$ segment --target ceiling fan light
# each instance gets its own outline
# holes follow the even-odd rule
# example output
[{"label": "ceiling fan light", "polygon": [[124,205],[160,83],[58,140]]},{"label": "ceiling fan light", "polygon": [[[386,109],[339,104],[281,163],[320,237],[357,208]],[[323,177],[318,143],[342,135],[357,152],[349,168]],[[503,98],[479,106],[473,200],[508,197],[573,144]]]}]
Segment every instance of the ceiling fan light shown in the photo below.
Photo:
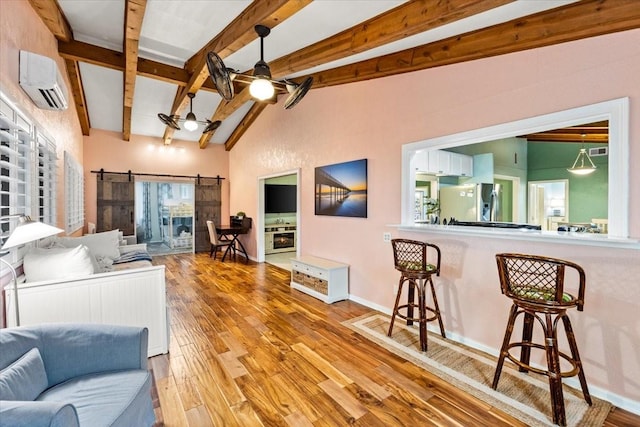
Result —
[{"label": "ceiling fan light", "polygon": [[197,123],[195,114],[193,112],[189,112],[186,117],[186,119],[184,123],[184,127],[189,131],[193,131],[197,129],[198,127],[198,123]]},{"label": "ceiling fan light", "polygon": [[263,101],[271,98],[275,95],[275,90],[270,80],[263,78],[257,78],[251,82],[249,89],[251,96],[259,100]]}]

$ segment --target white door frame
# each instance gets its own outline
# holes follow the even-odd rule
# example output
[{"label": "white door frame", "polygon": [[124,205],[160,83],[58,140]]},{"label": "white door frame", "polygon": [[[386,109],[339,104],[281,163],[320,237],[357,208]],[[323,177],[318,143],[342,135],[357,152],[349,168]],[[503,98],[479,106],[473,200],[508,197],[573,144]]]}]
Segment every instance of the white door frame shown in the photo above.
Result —
[{"label": "white door frame", "polygon": [[296,176],[296,257],[300,254],[300,245],[302,233],[301,234],[300,209],[301,187],[300,182],[300,168],[258,177],[258,202],[257,221],[256,225],[258,232],[256,232],[257,244],[256,252],[257,262],[265,262],[265,201],[264,192],[266,179],[295,174]]}]

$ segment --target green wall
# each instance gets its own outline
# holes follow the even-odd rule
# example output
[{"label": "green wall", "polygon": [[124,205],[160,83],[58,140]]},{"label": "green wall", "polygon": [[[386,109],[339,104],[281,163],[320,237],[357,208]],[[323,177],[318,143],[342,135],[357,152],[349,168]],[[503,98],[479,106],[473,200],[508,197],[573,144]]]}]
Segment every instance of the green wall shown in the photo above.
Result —
[{"label": "green wall", "polygon": [[[577,223],[590,222],[592,218],[608,218],[608,156],[591,157],[597,167],[596,171],[589,175],[583,176],[574,175],[566,170],[573,164],[582,145],[573,143],[528,142],[528,181],[541,181],[563,179],[569,179],[569,221]],[[587,150],[591,147],[600,147],[604,144],[583,144]]]}]

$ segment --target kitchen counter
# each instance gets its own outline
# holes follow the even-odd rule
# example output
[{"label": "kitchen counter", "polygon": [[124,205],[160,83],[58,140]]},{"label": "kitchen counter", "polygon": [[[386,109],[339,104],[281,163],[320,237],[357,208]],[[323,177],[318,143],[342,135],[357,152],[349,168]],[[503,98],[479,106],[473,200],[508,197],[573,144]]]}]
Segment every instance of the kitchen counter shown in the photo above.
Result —
[{"label": "kitchen counter", "polygon": [[432,233],[446,235],[487,237],[525,241],[533,241],[544,242],[552,244],[567,244],[597,246],[627,249],[640,249],[640,243],[637,239],[613,237],[604,234],[577,232],[567,232],[545,231],[525,229],[515,229],[450,225],[422,224],[410,223],[412,224],[403,224],[387,225],[390,227],[394,227],[401,231],[419,232]]}]

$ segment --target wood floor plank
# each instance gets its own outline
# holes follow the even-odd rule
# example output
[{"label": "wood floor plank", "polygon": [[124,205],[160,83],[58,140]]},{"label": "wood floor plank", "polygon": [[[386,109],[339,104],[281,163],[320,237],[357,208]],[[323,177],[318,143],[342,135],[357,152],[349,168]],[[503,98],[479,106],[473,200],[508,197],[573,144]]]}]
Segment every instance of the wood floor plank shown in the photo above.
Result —
[{"label": "wood floor plank", "polygon": [[321,357],[304,344],[300,343],[297,343],[291,346],[292,350],[299,354],[315,366],[318,370],[322,372],[329,378],[336,382],[340,386],[344,386],[353,382],[351,379],[335,368],[325,359]]},{"label": "wood floor plank", "polygon": [[202,400],[206,408],[213,425],[216,426],[242,427],[231,409],[227,400],[215,382],[213,378],[202,375],[195,378],[195,383]]},{"label": "wood floor plank", "polygon": [[333,380],[329,379],[319,384],[323,391],[333,399],[349,414],[356,419],[360,418],[368,412],[367,408],[358,401],[354,396],[349,393]]},{"label": "wood floor plank", "polygon": [[305,417],[305,415],[299,412],[293,412],[285,417],[285,421],[289,427],[314,427],[310,420]]},{"label": "wood floor plank", "polygon": [[[170,354],[153,357],[148,363],[154,377],[160,408],[156,408],[157,425],[174,426],[270,427],[275,426],[315,427],[356,426],[360,427],[419,426],[523,426],[517,419],[470,395],[343,326],[342,322],[373,311],[352,301],[343,301],[328,305],[308,295],[290,288],[290,273],[274,266],[241,261],[214,261],[207,254],[156,256],[152,262],[166,265],[167,303],[170,313]],[[640,425],[640,417],[615,408],[606,420],[605,427]]]},{"label": "wood floor plank", "polygon": [[370,377],[360,371],[357,367],[350,363],[340,360],[338,360],[332,364],[342,372],[347,372],[350,378],[365,390],[381,401],[392,395],[386,388],[372,380]]},{"label": "wood floor plank", "polygon": [[214,425],[205,406],[201,405],[186,411],[186,416],[189,427],[214,427]]},{"label": "wood floor plank", "polygon": [[169,376],[165,378],[161,378],[156,381],[156,385],[162,410],[165,426],[177,427],[188,426],[185,411],[182,405],[175,382],[172,376]]}]

